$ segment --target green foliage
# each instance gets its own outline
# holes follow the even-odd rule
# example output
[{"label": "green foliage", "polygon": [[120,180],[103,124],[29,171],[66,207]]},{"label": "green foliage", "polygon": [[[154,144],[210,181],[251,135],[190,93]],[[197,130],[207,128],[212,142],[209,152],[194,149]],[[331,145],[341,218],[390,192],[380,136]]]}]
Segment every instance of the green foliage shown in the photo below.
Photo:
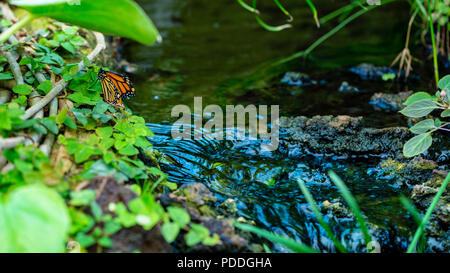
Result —
[{"label": "green foliage", "polygon": [[47,38],[48,36],[48,32],[44,32],[40,34],[47,36],[43,37],[39,40],[39,44],[52,48],[57,49],[61,47],[72,54],[73,54],[78,50],[80,46],[86,43],[86,41],[84,38],[77,34],[79,28],[75,26],[69,26],[60,31],[56,31],[51,38]]},{"label": "green foliage", "polygon": [[[450,75],[447,75],[438,82],[439,91],[433,96],[425,92],[418,92],[410,96],[405,103],[406,107],[400,111],[403,115],[413,118],[421,118],[426,117],[426,119],[420,121],[410,128],[410,131],[417,135],[407,142],[406,142],[403,148],[403,154],[407,157],[412,157],[425,152],[431,147],[433,139],[432,138],[432,133],[438,130],[449,131],[447,127],[450,123],[449,121],[445,121],[445,119],[450,117]],[[435,110],[441,111],[440,118],[434,118],[427,117]]]},{"label": "green foliage", "polygon": [[[37,2],[33,0],[11,0],[11,4],[24,8],[36,16],[47,16],[62,22],[70,23],[78,26],[108,34],[121,36],[133,39],[144,44],[151,45],[160,38],[158,31],[142,9],[134,2],[130,0],[83,0],[80,5],[70,4],[65,0],[44,0]],[[62,39],[58,38],[57,42],[59,42],[66,50],[71,51],[74,44],[73,40]]]},{"label": "green foliage", "polygon": [[3,150],[4,157],[10,162],[14,164],[15,168],[7,172],[0,175],[0,185],[5,186],[10,185],[33,184],[37,183],[53,185],[59,183],[62,177],[62,174],[57,166],[54,168],[50,163],[49,159],[42,151],[31,146],[18,145],[18,146],[12,149]]},{"label": "green foliage", "polygon": [[61,252],[64,248],[66,237],[69,231],[70,221],[69,215],[64,202],[57,192],[40,185],[29,185],[27,186],[19,187],[4,195],[0,195],[0,235],[0,252]]},{"label": "green foliage", "polygon": [[23,122],[20,117],[20,116],[24,114],[24,112],[17,103],[7,103],[9,104],[4,104],[0,105],[0,131],[3,136],[6,136],[6,131],[14,130],[12,129],[17,127],[17,125],[22,123]]}]

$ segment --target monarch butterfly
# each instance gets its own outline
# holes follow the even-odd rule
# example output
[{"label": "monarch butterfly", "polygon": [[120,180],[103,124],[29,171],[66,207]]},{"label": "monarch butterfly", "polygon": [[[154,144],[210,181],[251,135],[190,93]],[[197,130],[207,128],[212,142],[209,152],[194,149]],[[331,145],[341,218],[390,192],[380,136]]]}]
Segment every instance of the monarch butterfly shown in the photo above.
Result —
[{"label": "monarch butterfly", "polygon": [[108,103],[119,106],[124,108],[123,99],[128,99],[135,95],[135,89],[132,85],[131,80],[127,76],[123,76],[119,74],[113,72],[105,71],[100,68],[98,74],[98,78],[101,84],[104,100]]}]

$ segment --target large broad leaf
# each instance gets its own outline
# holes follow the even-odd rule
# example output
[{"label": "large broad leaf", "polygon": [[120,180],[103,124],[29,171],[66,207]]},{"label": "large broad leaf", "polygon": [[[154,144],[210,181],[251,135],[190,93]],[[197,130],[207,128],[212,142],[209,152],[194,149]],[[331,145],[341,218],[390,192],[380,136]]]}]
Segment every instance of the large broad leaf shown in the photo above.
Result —
[{"label": "large broad leaf", "polygon": [[421,121],[416,124],[412,127],[410,129],[411,132],[415,134],[420,134],[425,133],[436,128],[435,123],[436,122],[432,119],[427,119],[422,121]]},{"label": "large broad leaf", "polygon": [[399,112],[408,117],[417,118],[425,116],[432,112],[432,111],[438,107],[436,103],[436,102],[428,100],[420,100],[408,106]]},{"label": "large broad leaf", "polygon": [[438,87],[443,90],[448,91],[450,91],[450,75],[447,75],[441,79],[438,84]]},{"label": "large broad leaf", "polygon": [[149,45],[160,39],[159,33],[152,22],[141,8],[134,2],[130,0],[74,0],[70,1],[64,0],[11,0],[10,3],[21,7],[38,16],[47,16],[63,22],[69,23],[93,30],[108,34],[121,36],[133,39],[144,44]]},{"label": "large broad leaf", "polygon": [[18,188],[9,194],[5,196],[0,197],[0,252],[62,252],[64,249],[64,243],[70,227],[70,220],[66,206],[61,197],[54,191],[43,186],[33,185]]},{"label": "large broad leaf", "polygon": [[407,142],[405,144],[403,148],[403,153],[405,157],[412,157],[420,154],[426,151],[432,144],[432,138],[430,133],[424,133],[414,137]]}]

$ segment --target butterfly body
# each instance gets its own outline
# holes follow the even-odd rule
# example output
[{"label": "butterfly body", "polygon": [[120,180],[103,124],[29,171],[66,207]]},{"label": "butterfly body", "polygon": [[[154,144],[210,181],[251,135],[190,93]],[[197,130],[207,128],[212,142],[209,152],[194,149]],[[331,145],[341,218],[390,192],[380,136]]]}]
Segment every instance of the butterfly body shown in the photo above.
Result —
[{"label": "butterfly body", "polygon": [[98,74],[98,78],[101,84],[103,96],[105,101],[110,104],[119,106],[124,108],[123,99],[128,99],[135,95],[135,89],[132,85],[131,80],[127,76],[123,76],[119,74],[112,72],[106,71],[100,68]]}]

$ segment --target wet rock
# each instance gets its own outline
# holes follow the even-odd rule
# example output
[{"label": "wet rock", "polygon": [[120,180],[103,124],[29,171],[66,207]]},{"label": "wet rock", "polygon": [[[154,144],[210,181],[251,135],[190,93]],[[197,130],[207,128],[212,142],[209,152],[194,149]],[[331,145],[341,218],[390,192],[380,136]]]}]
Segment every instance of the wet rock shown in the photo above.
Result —
[{"label": "wet rock", "polygon": [[282,83],[286,83],[290,85],[302,87],[305,86],[316,85],[318,81],[312,80],[311,80],[309,76],[306,74],[299,72],[286,72],[284,76],[281,81]]},{"label": "wet rock", "polygon": [[210,217],[208,218],[202,218],[201,224],[209,229],[211,234],[218,234],[220,238],[221,242],[219,244],[212,246],[208,246],[201,244],[196,245],[191,248],[191,251],[200,252],[204,253],[205,252],[239,252],[246,251],[249,245],[247,241],[243,238],[236,234],[233,226],[232,221],[228,220],[220,219],[215,219]]},{"label": "wet rock", "polygon": [[330,202],[329,200],[326,200],[322,202],[322,212],[326,213],[327,214],[333,215],[339,218],[349,218],[353,217],[350,211],[345,207],[343,205],[339,200],[335,199]]},{"label": "wet rock", "polygon": [[113,247],[107,250],[110,252],[130,253],[136,251],[144,253],[172,253],[173,249],[166,241],[161,234],[160,223],[148,231],[144,230],[141,226],[135,226],[131,228],[123,229],[118,232],[110,237],[113,243]]},{"label": "wet rock", "polygon": [[349,83],[345,81],[343,81],[340,86],[338,90],[338,92],[345,93],[356,93],[360,92],[359,88],[349,85]]},{"label": "wet rock", "polygon": [[400,127],[396,127],[380,129],[364,127],[363,121],[362,117],[338,116],[316,116],[309,118],[301,116],[302,117],[280,117],[280,128],[284,129],[286,133],[281,139],[288,148],[291,155],[295,155],[298,150],[322,154],[337,154],[341,155],[364,154],[376,155],[387,154],[396,154],[401,152],[403,145],[411,136],[407,128]]},{"label": "wet rock", "polygon": [[237,216],[237,212],[238,212],[235,200],[230,198],[229,198],[219,205],[219,209],[226,215]]},{"label": "wet rock", "polygon": [[374,94],[371,98],[369,104],[373,105],[374,109],[377,110],[395,111],[399,111],[404,108],[403,102],[405,102],[408,97],[414,92],[411,91],[404,91],[406,92],[401,92],[397,94],[377,93]]},{"label": "wet rock", "polygon": [[377,168],[379,176],[383,176],[394,180],[396,185],[400,187],[403,186],[412,186],[427,181],[431,178],[433,170],[439,166],[434,161],[423,159],[422,157],[418,156],[407,162],[403,162],[391,159],[384,160],[380,162]]},{"label": "wet rock", "polygon": [[187,198],[187,201],[194,204],[199,206],[207,204],[207,203],[216,202],[216,198],[214,195],[204,184],[200,183],[189,183],[181,186],[178,190],[173,193],[176,195],[183,196]]},{"label": "wet rock", "polygon": [[[450,194],[448,190],[446,190],[441,197],[434,210],[429,222],[426,227],[427,243],[427,247],[426,252],[450,252]],[[434,170],[431,179],[422,184],[415,185],[412,191],[411,199],[412,199],[418,209],[425,213],[439,189],[448,173],[441,170]]]},{"label": "wet rock", "polygon": [[380,79],[386,74],[395,74],[398,72],[393,69],[389,67],[382,67],[374,66],[373,64],[363,63],[355,67],[350,68],[349,71],[358,75],[359,75],[362,80],[376,80]]}]

